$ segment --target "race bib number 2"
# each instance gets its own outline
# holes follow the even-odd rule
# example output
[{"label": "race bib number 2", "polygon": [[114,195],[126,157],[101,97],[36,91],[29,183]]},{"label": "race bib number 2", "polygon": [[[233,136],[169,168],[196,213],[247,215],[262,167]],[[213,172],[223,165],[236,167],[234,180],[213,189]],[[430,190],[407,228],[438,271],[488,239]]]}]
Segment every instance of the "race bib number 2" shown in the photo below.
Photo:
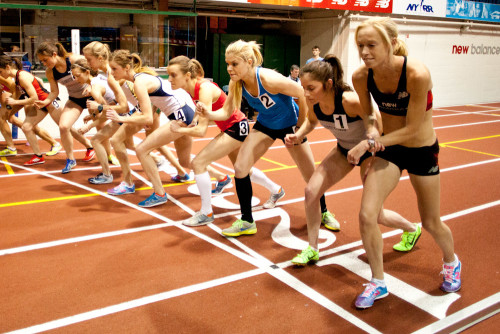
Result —
[{"label": "race bib number 2", "polygon": [[276,104],[274,100],[266,93],[265,93],[261,95],[260,94],[259,99],[264,107],[267,109],[268,109],[275,105]]}]

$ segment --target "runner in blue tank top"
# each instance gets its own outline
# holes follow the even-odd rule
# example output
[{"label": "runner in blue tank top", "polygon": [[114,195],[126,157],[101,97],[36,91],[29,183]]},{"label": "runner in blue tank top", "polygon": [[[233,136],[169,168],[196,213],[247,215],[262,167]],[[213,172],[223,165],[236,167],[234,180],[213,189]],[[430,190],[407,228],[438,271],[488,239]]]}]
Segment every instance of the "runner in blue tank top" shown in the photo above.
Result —
[{"label": "runner in blue tank top", "polygon": [[87,98],[83,96],[85,88],[72,77],[71,70],[71,65],[78,59],[84,57],[76,55],[69,54],[60,43],[43,42],[38,47],[36,53],[41,63],[47,67],[46,72],[46,77],[50,85],[50,92],[48,97],[44,100],[35,103],[39,108],[43,108],[57,98],[59,94],[59,90],[58,83],[59,81],[68,88],[69,98],[64,107],[59,122],[59,126],[62,145],[65,150],[67,156],[66,165],[61,173],[69,173],[72,168],[76,166],[76,161],[73,152],[73,137],[87,148],[86,156],[82,161],[90,161],[96,156],[89,140],[72,128],[75,122],[77,121],[85,107],[85,102]]},{"label": "runner in blue tank top", "polygon": [[[226,120],[236,108],[240,108],[242,97],[245,96],[249,104],[259,112],[256,123],[240,149],[235,165],[235,182],[242,215],[232,226],[222,231],[224,235],[233,237],[242,235],[254,234],[258,231],[252,215],[252,187],[249,175],[249,171],[258,159],[263,156],[276,139],[284,141],[285,135],[295,132],[296,125],[302,123],[307,113],[307,106],[302,87],[297,83],[272,70],[260,67],[263,61],[259,47],[254,41],[250,42],[240,40],[230,44],[226,50],[225,56],[227,65],[227,69],[231,79],[229,86],[229,93],[223,108],[216,111],[208,111],[203,104],[199,103],[196,110],[213,120]],[[314,171],[314,158],[308,144],[305,140],[299,144],[287,148],[291,156],[297,165],[304,180],[308,182]],[[338,224],[333,215],[327,211],[325,200],[323,195],[321,199],[322,221],[328,226],[334,226]],[[271,197],[275,202],[284,196],[284,189]],[[298,98],[298,107],[293,101],[292,97]]]}]

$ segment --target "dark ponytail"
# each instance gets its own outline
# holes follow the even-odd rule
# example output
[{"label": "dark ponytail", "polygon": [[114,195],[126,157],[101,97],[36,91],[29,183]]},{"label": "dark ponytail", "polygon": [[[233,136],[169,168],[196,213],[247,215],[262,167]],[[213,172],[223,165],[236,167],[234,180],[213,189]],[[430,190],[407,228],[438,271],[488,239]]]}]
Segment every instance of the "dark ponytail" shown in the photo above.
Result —
[{"label": "dark ponytail", "polygon": [[21,61],[17,58],[13,57],[10,57],[2,55],[1,57],[0,55],[0,68],[6,68],[7,65],[11,65],[9,66],[14,67],[18,70],[20,70],[22,69],[22,65]]},{"label": "dark ponytail", "polygon": [[344,82],[343,75],[344,74],[342,66],[339,59],[332,54],[329,54],[324,57],[324,60],[320,61],[313,61],[307,64],[301,69],[300,74],[301,76],[307,73],[310,75],[313,80],[318,81],[323,83],[323,88],[326,89],[326,85],[329,79],[333,81],[332,89],[336,95],[341,93],[345,91],[352,91],[352,88],[348,84]]}]

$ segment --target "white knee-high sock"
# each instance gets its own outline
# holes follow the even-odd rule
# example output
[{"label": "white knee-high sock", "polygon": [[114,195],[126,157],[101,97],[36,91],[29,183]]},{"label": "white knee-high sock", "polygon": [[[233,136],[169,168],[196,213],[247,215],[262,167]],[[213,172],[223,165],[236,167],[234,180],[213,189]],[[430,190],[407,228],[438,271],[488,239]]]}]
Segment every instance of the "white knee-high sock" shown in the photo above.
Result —
[{"label": "white knee-high sock", "polygon": [[201,212],[206,215],[212,213],[211,198],[211,194],[212,186],[210,176],[207,171],[201,174],[195,175],[196,184],[199,190],[202,204],[201,207]]},{"label": "white knee-high sock", "polygon": [[252,168],[251,171],[252,172],[250,176],[251,181],[256,183],[264,187],[269,190],[272,194],[276,194],[280,191],[281,187],[268,178],[263,172],[256,168]]}]

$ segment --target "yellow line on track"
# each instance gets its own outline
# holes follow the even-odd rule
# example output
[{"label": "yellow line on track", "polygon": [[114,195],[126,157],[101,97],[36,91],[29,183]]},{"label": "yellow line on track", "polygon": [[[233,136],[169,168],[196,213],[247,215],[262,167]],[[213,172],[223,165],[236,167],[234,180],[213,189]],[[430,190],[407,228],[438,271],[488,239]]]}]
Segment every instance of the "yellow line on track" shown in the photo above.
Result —
[{"label": "yellow line on track", "polygon": [[[4,164],[5,167],[9,175],[10,174],[15,174],[13,170],[9,164]],[[5,157],[1,157],[1,160],[5,162],[8,162],[6,158]]]},{"label": "yellow line on track", "polygon": [[477,153],[479,154],[491,156],[496,157],[500,157],[499,155],[492,154],[484,152],[468,149],[452,146],[448,145],[440,144],[440,146],[448,148],[452,148],[469,152]]},{"label": "yellow line on track", "polygon": [[440,145],[446,145],[460,143],[474,141],[488,139],[499,137],[500,137],[500,135],[491,135],[493,136],[482,137],[467,139],[457,141],[453,141],[444,143],[440,143]]},{"label": "yellow line on track", "polygon": [[[68,196],[48,198],[44,199],[27,201],[8,203],[0,204],[0,208],[16,206],[42,203],[59,201],[63,200],[67,200],[83,198],[98,196],[100,196],[99,194],[95,194],[87,194]],[[284,167],[263,170],[263,172],[271,172],[284,170],[288,169],[297,168],[297,165],[291,166],[276,163]],[[196,181],[190,181],[183,183],[174,183],[163,185],[164,188],[179,186],[187,184],[194,184]],[[153,189],[150,187],[144,187],[140,188],[136,188],[136,191],[149,190]],[[322,162],[315,162],[316,165]],[[7,164],[6,166],[10,168]]]},{"label": "yellow line on track", "polygon": [[66,196],[62,197],[48,198],[44,199],[27,201],[10,203],[0,204],[0,208],[7,207],[23,205],[40,203],[57,201],[64,200],[75,199],[89,197],[96,196],[100,196],[97,194],[81,194],[83,195]]},{"label": "yellow line on track", "polygon": [[285,167],[289,167],[288,165],[282,164],[277,162],[273,160],[262,157],[259,159],[275,164],[279,166]]}]

